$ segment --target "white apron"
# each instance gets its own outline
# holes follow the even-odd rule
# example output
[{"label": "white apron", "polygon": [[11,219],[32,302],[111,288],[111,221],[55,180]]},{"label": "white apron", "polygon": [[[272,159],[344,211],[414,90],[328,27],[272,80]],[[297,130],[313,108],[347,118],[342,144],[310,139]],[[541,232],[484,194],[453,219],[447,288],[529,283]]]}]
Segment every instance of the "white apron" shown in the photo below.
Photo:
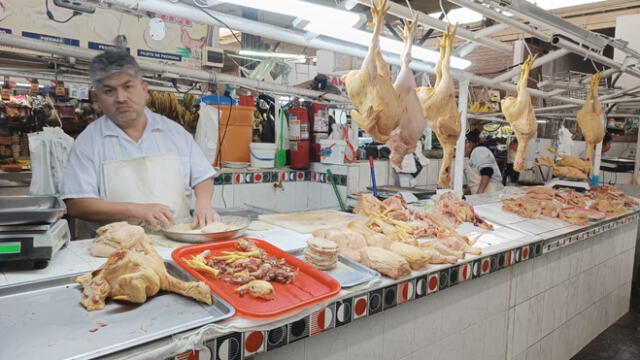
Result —
[{"label": "white apron", "polygon": [[152,132],[159,151],[159,155],[144,156],[123,161],[118,137],[112,137],[111,144],[115,159],[103,162],[105,177],[106,200],[120,202],[149,203],[158,203],[172,208],[174,219],[189,218],[189,204],[186,194],[186,189],[183,176],[184,172],[183,167],[177,155],[173,155],[167,150],[162,133]]},{"label": "white apron", "polygon": [[[479,171],[472,168],[465,160],[464,173],[470,190],[472,194],[476,194],[480,184],[482,177]],[[490,193],[500,191],[503,189],[503,184],[495,179],[491,178],[485,190],[485,193]]]}]

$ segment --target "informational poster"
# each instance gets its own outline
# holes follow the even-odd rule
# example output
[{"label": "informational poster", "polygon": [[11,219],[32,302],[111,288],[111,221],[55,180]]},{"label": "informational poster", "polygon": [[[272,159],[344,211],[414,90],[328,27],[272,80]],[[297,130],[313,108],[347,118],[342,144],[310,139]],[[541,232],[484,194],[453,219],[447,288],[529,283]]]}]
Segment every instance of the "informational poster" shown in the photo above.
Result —
[{"label": "informational poster", "polygon": [[177,17],[171,14],[151,14],[151,17],[140,17],[111,10],[105,3],[98,3],[94,13],[81,12],[77,17],[72,10],[57,6],[53,0],[48,0],[48,8],[55,21],[47,17],[46,0],[24,0],[16,1],[0,0],[0,32],[72,46],[96,50],[102,50],[115,46],[119,42],[124,42],[130,53],[136,57],[174,63],[193,68],[201,68],[202,47],[206,44],[207,29],[206,25],[194,24],[191,20]]}]

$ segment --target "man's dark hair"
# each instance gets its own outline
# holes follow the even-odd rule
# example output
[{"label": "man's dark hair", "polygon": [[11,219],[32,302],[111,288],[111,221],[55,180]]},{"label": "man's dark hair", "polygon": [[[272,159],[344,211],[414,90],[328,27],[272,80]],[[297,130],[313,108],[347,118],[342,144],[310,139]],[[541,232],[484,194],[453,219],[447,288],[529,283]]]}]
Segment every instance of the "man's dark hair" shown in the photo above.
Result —
[{"label": "man's dark hair", "polygon": [[610,143],[612,141],[612,137],[610,133],[608,132],[606,132],[603,139],[602,144],[604,145]]},{"label": "man's dark hair", "polygon": [[472,130],[466,134],[466,140],[471,143],[478,144],[480,141],[480,131],[478,130]]},{"label": "man's dark hair", "polygon": [[90,78],[94,87],[98,87],[103,79],[111,75],[118,73],[126,73],[135,77],[141,78],[142,72],[134,57],[129,54],[125,49],[106,49],[103,53],[98,55],[93,58],[89,68],[89,72]]}]

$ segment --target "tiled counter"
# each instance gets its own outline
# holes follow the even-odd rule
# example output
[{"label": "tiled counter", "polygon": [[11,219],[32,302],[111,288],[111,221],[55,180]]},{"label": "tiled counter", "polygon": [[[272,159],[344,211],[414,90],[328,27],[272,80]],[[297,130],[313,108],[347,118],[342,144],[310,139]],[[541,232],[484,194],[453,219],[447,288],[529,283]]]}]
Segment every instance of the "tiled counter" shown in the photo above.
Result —
[{"label": "tiled counter", "polygon": [[[470,256],[454,265],[431,266],[400,281],[385,279],[374,286],[341,294],[335,301],[313,312],[293,316],[277,326],[267,325],[259,330],[249,328],[226,334],[205,335],[188,343],[200,350],[180,355],[179,359],[336,359],[522,359],[567,359],[628,310],[632,264],[638,225],[638,213],[634,213],[583,228],[568,227],[552,237],[538,236],[502,226],[480,238],[483,255]],[[65,263],[52,262],[50,269],[40,271],[39,277],[55,275],[48,273],[71,271],[84,271],[95,267],[104,260],[91,258],[86,252],[87,242],[74,243],[62,259]],[[107,358],[150,359],[172,358],[176,351],[177,335],[112,355]],[[304,235],[276,228],[270,231],[251,233],[253,237],[264,238],[286,250],[304,242]],[[4,284],[34,278],[34,273],[4,273]],[[162,255],[167,257],[171,249],[163,249]],[[193,336],[198,329],[181,334]]]}]

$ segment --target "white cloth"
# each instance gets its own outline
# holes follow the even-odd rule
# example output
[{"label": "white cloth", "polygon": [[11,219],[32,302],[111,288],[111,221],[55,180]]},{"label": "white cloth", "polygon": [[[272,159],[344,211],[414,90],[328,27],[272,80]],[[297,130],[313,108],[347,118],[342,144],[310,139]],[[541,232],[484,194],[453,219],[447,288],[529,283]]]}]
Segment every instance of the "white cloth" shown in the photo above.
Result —
[{"label": "white cloth", "polygon": [[[109,138],[116,159],[104,162],[105,183],[107,200],[118,202],[151,203],[158,203],[163,204],[171,208],[175,219],[181,219],[189,217],[189,204],[185,190],[183,167],[178,156],[169,152],[163,134],[155,131],[152,135],[161,154],[129,159],[122,159],[122,153],[118,138],[114,137]],[[139,221],[133,223],[139,225]]]},{"label": "white cloth", "polygon": [[479,173],[481,169],[488,167],[493,168],[493,174],[491,179],[501,183],[502,179],[501,173],[494,156],[492,152],[487,148],[483,146],[478,146],[473,149],[470,156],[469,166],[474,169]]},{"label": "white cloth", "polygon": [[104,168],[104,162],[116,159],[110,139],[116,138],[120,146],[123,160],[127,160],[152,155],[160,155],[161,152],[152,133],[157,132],[162,134],[169,152],[178,156],[183,167],[183,178],[185,186],[185,191],[190,192],[195,185],[209,178],[215,176],[215,172],[189,133],[177,123],[149,110],[145,109],[148,121],[142,137],[139,141],[135,142],[114,123],[105,116],[100,118],[88,126],[77,138],[64,173],[63,194],[62,199],[79,198],[92,198],[107,199]]},{"label": "white cloth", "polygon": [[[480,184],[482,177],[479,170],[473,168],[465,161],[464,171],[465,177],[470,190],[472,194],[476,194]],[[504,187],[501,181],[502,180],[498,181],[492,178],[491,178],[488,185],[485,189],[484,193],[491,193],[501,191]]]},{"label": "white cloth", "polygon": [[32,133],[28,134],[32,176],[29,192],[32,195],[52,195],[57,196],[62,193],[63,175],[70,153],[75,141],[60,128],[45,127],[41,132]]},{"label": "white cloth", "polygon": [[219,131],[219,115],[220,113],[218,109],[212,106],[208,106],[204,104],[201,104],[199,112],[198,122],[196,127],[195,140],[198,145],[203,152],[206,159],[212,164],[215,162]]}]

